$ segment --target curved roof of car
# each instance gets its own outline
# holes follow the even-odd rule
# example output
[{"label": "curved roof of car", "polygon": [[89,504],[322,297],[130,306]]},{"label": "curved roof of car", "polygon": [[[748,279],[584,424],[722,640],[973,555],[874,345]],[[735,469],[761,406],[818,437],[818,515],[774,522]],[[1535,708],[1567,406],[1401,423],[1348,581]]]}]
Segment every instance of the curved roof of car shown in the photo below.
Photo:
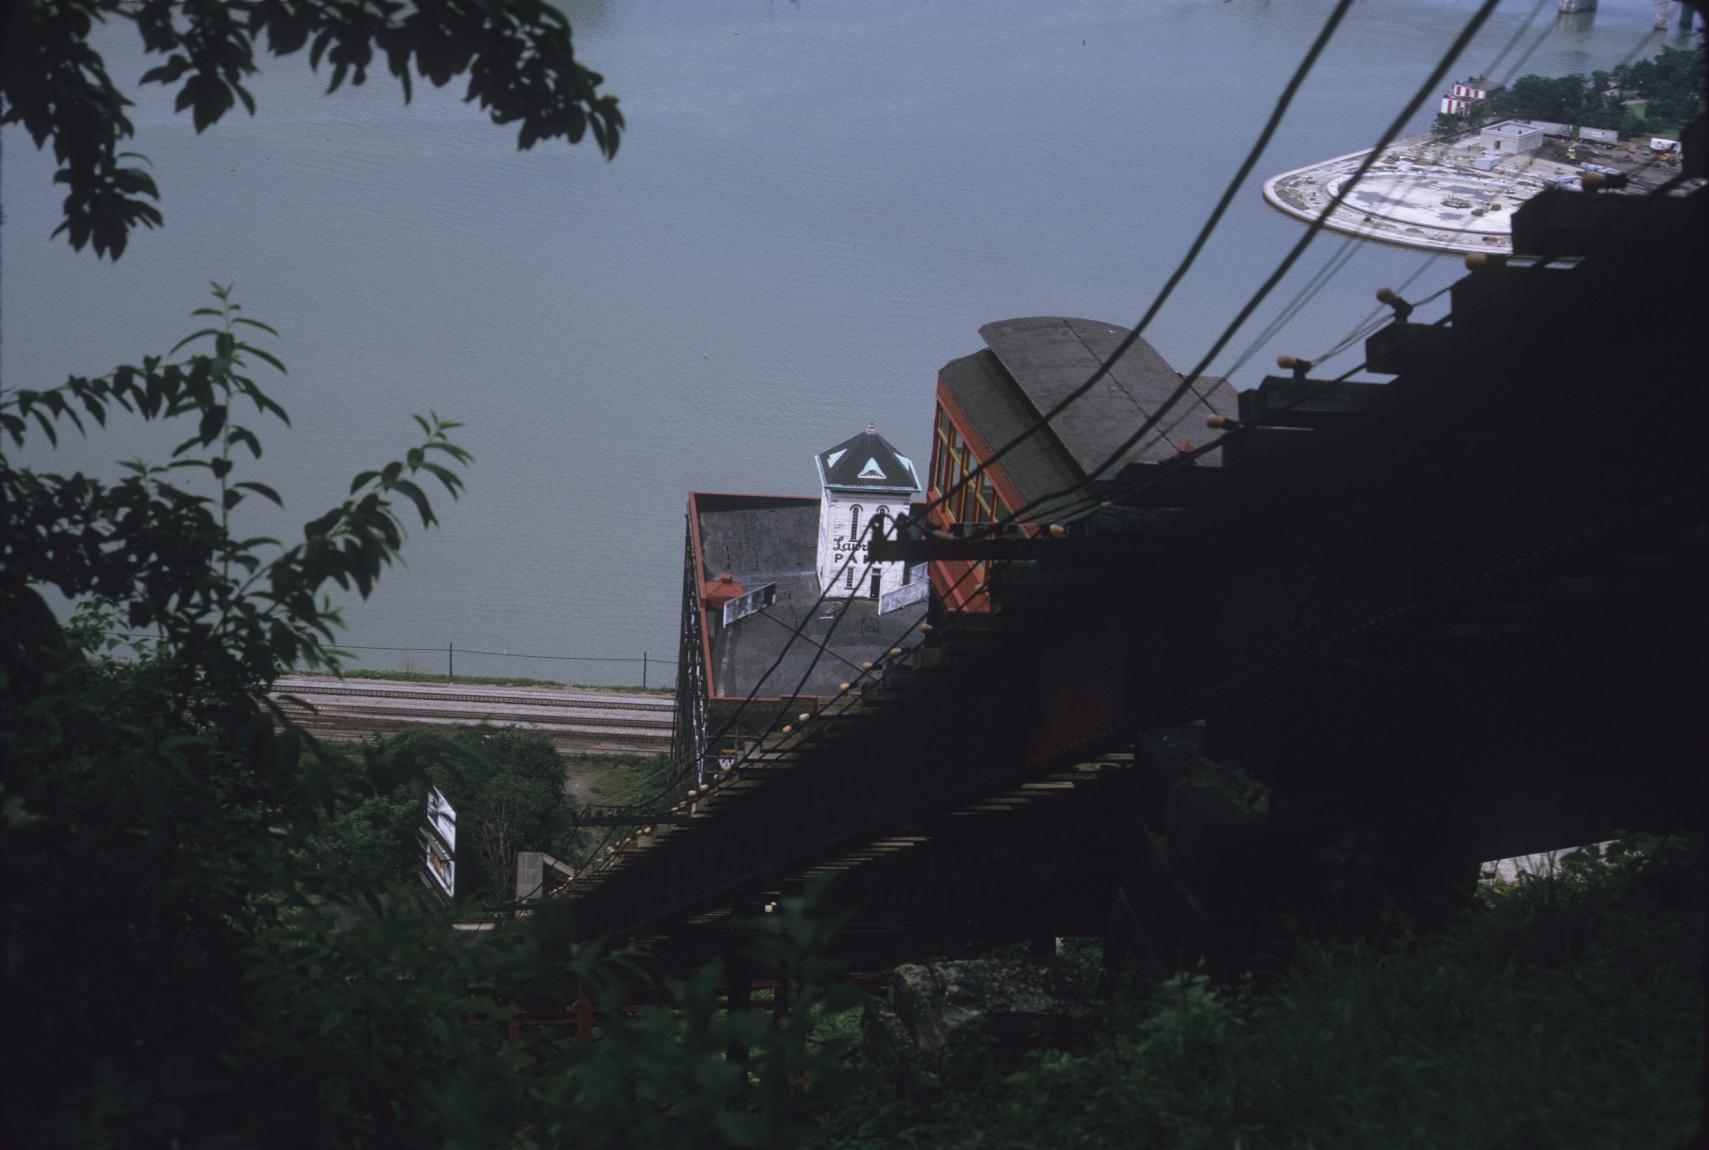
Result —
[{"label": "curved roof of car", "polygon": [[[1114,467],[1134,462],[1157,463],[1177,455],[1176,445],[1185,438],[1200,439],[1206,415],[1237,415],[1237,396],[1226,380],[1209,377],[1197,378],[1180,401],[1168,409],[1153,435],[1125,450],[1122,443],[1169,400],[1184,379],[1148,341],[1138,337],[1089,391],[1049,422],[1049,431],[1084,476],[1120,452]],[[1096,374],[1100,365],[1112,357],[1130,330],[1113,324],[1073,317],[1049,316],[1016,318],[987,324],[978,329],[989,348],[1039,419]]]}]

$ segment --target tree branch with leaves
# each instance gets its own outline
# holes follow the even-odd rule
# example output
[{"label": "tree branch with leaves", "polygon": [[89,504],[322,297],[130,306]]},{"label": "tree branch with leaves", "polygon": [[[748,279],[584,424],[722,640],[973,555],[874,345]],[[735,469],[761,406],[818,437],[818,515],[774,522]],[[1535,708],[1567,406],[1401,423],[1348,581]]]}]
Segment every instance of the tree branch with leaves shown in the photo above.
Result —
[{"label": "tree branch with leaves", "polygon": [[[107,485],[82,475],[42,475],[0,459],[0,499],[4,500],[7,532],[0,544],[0,610],[27,622],[5,646],[8,659],[18,659],[58,630],[35,586],[50,586],[70,600],[93,596],[111,601],[131,628],[152,630],[187,675],[232,679],[249,691],[267,685],[284,668],[337,666],[334,631],[341,618],[324,595],[332,585],[367,596],[403,544],[399,499],[411,505],[425,527],[438,521],[421,481],[435,482],[455,499],[464,486],[457,472],[471,457],[448,438],[456,422],[416,415],[423,437],[404,457],[354,477],[347,500],[303,526],[303,540],[289,547],[270,537],[236,539],[229,533],[230,513],[252,495],[282,506],[278,493],[259,481],[237,479],[235,447],[261,457],[261,438],[233,415],[244,405],[288,424],[288,416],[249,373],[252,359],[283,373],[280,358],[243,337],[251,331],[277,335],[266,323],[244,316],[227,287],[214,284],[217,305],[193,313],[219,321],[180,340],[169,355],[194,345],[212,346],[181,361],[152,356],[97,377],[74,377],[52,390],[20,389],[0,397],[0,433],[21,447],[31,423],[53,444],[61,421],[85,431],[85,417],[103,426],[115,407],[146,420],[187,419],[196,426],[164,466],[128,461],[126,479]],[[182,470],[206,470],[218,484],[216,496],[197,495],[171,481]]]},{"label": "tree branch with leaves", "polygon": [[410,101],[416,74],[438,87],[467,74],[466,102],[477,103],[497,125],[517,125],[519,150],[559,137],[574,145],[590,132],[603,155],[615,156],[625,124],[615,96],[599,90],[604,78],[576,59],[569,20],[546,0],[94,0],[0,0],[0,124],[22,123],[38,148],[51,145],[59,168],[53,180],[67,187],[63,220],[53,234],[65,233],[75,250],[91,244],[97,254],[120,258],[134,229],[160,227],[159,188],[136,152],[121,150],[135,130],[125,111],[134,102],[115,85],[90,39],[97,26],[110,21],[134,26],[146,52],[164,59],[141,77],[141,84],[176,85],[175,110],[188,111],[199,134],[240,103],[253,116],[257,105],[244,80],[257,73],[256,45],[279,58],[307,49],[310,68],[330,65],[329,94],[347,82],[361,86],[378,56]]},{"label": "tree branch with leaves", "polygon": [[[42,1147],[649,1146],[771,1145],[838,1082],[835,1060],[808,1048],[811,1013],[844,1001],[820,950],[839,923],[811,918],[807,897],[785,900],[755,928],[755,962],[796,985],[786,1025],[764,1012],[719,1010],[720,966],[666,987],[672,1009],[621,1016],[635,972],[577,929],[568,902],[548,899],[488,932],[452,930],[453,908],[412,878],[404,857],[430,778],[454,792],[487,893],[506,896],[518,845],[551,846],[574,832],[561,798],[563,763],[538,734],[481,729],[443,736],[406,732],[349,759],[311,743],[270,705],[266,690],[287,666],[337,666],[332,585],[368,594],[401,545],[406,518],[435,522],[429,492],[457,495],[467,454],[448,438],[455,425],[429,416],[402,458],[356,475],[345,501],[305,525],[300,543],[233,537],[244,500],[278,498],[244,474],[263,449],[255,415],[286,420],[256,377],[285,367],[266,345],[275,335],[218,285],[202,326],[166,355],[0,399],[0,870],[9,883],[0,905],[0,989],[10,1043],[30,1054],[7,1080],[20,1105],[0,1107],[0,1145]],[[22,467],[9,448],[124,416],[184,422],[190,431],[163,466],[136,462],[114,483]],[[556,1019],[580,988],[605,1011],[600,1044],[559,1043],[555,1027],[506,1035],[520,1007]],[[153,633],[131,659],[110,658],[118,627]],[[88,609],[62,627],[42,593],[48,587]],[[751,1054],[745,1065],[723,1058],[737,1042]]]}]

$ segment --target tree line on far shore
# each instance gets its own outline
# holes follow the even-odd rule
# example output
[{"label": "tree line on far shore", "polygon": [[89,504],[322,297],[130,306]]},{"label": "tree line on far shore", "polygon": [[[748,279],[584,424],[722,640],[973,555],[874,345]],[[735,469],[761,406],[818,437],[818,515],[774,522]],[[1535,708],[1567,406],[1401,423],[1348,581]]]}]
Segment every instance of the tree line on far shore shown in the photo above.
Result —
[{"label": "tree line on far shore", "polygon": [[1619,131],[1620,137],[1676,136],[1681,127],[1704,114],[1704,58],[1701,50],[1664,47],[1656,57],[1588,74],[1576,73],[1560,77],[1525,75],[1481,101],[1473,102],[1465,115],[1439,114],[1432,127],[1436,135],[1446,138],[1506,119],[1528,119]]}]

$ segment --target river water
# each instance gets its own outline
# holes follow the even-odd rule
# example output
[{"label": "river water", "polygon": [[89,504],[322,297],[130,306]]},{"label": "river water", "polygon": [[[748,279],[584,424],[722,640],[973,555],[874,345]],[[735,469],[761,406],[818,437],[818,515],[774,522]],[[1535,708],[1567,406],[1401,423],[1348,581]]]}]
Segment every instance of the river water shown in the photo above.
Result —
[{"label": "river water", "polygon": [[[156,90],[138,101],[134,147],[152,158],[168,226],[136,237],[116,266],[49,240],[59,201],[50,163],[17,127],[5,129],[0,324],[5,386],[40,386],[163,350],[185,333],[210,279],[233,282],[247,311],[280,327],[290,375],[275,387],[295,426],[272,433],[254,475],[285,494],[291,517],[253,516],[255,529],[279,534],[340,499],[353,472],[402,453],[415,410],[458,418],[476,462],[462,503],[442,505],[443,529],[411,532],[404,564],[347,614],[350,644],[424,651],[361,651],[355,665],[444,670],[446,643],[458,645],[457,670],[618,684],[639,681],[640,663],[556,661],[467,654],[472,650],[593,659],[651,659],[651,682],[670,675],[676,647],[685,494],[689,489],[815,494],[812,455],[872,423],[924,466],[937,368],[981,346],[976,327],[993,319],[1048,312],[1133,324],[1185,249],[1331,6],[1324,0],[798,0],[580,0],[568,5],[581,55],[620,97],[630,126],[616,161],[562,143],[526,153],[451,90],[421,87],[408,107],[382,69],[366,86],[324,97],[302,58],[263,61],[254,120],[239,113],[200,137]],[[1303,226],[1262,203],[1264,176],[1370,145],[1473,11],[1469,0],[1359,0],[1197,267],[1148,334],[1180,370],[1194,364]],[[1484,71],[1513,43],[1495,73],[1587,71],[1658,50],[1650,0],[1605,0],[1598,13],[1557,18],[1552,1],[1504,4],[1450,75]],[[1234,378],[1251,387],[1277,352],[1320,353],[1370,310],[1375,287],[1399,282],[1431,260],[1421,253],[1360,242],[1351,263]],[[56,466],[110,473],[113,458],[156,455],[181,436],[123,426],[60,450]],[[1223,369],[1342,242],[1324,237],[1212,369]],[[101,40],[121,86],[150,66],[123,36]],[[1425,266],[1412,296],[1448,283],[1459,267],[1446,257]],[[1436,92],[1411,126],[1428,126]]]}]

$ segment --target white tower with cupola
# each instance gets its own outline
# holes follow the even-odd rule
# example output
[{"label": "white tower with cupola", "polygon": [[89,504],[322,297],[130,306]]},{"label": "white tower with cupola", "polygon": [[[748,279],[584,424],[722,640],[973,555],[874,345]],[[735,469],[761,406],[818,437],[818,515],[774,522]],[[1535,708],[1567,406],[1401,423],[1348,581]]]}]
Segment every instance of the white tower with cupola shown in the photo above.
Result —
[{"label": "white tower with cupola", "polygon": [[818,581],[827,597],[861,596],[874,598],[903,586],[908,572],[903,562],[871,563],[867,548],[874,532],[893,537],[896,515],[907,513],[912,496],[922,488],[914,463],[878,434],[870,423],[867,430],[817,455],[816,461],[822,487],[817,556]]}]

